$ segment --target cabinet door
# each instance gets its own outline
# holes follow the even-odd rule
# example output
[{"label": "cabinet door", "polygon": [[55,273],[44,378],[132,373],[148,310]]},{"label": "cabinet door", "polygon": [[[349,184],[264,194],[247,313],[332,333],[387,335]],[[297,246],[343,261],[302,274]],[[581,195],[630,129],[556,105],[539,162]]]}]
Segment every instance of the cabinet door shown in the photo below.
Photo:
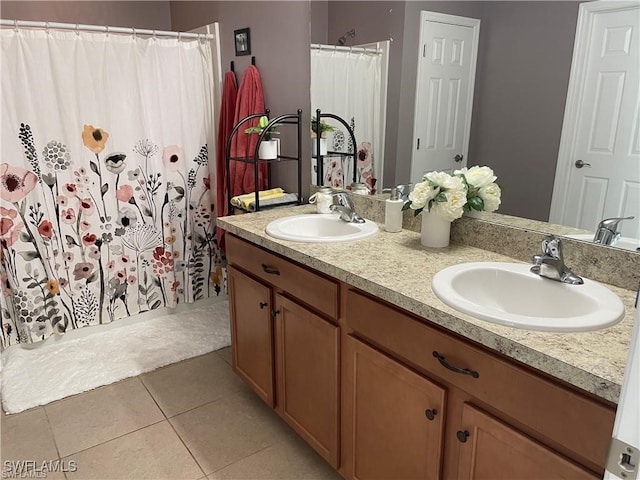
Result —
[{"label": "cabinet door", "polygon": [[237,374],[243,378],[269,406],[274,407],[273,335],[271,314],[272,308],[270,288],[229,266],[228,271],[230,308],[231,312],[231,327],[233,351],[233,367]]},{"label": "cabinet door", "polygon": [[463,407],[463,429],[457,432],[458,440],[462,441],[460,449],[460,463],[458,473],[458,480],[482,479],[493,480],[557,479],[597,479],[598,477],[576,465],[553,451],[543,446],[515,429],[466,403]]},{"label": "cabinet door", "polygon": [[338,468],[339,404],[339,328],[291,300],[277,294],[275,319],[276,333],[277,383],[277,410],[290,425],[335,468]]},{"label": "cabinet door", "polygon": [[351,337],[347,337],[345,348],[347,395],[349,434],[352,444],[347,450],[349,457],[346,477],[363,480],[372,479],[436,479],[440,477],[445,411],[445,399],[446,391],[442,388],[361,342]]}]

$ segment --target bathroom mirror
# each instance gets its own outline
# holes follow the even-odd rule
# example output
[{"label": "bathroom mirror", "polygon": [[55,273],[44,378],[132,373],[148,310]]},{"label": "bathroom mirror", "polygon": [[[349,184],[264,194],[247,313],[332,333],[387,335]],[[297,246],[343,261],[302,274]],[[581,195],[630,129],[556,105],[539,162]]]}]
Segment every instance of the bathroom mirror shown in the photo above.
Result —
[{"label": "bathroom mirror", "polygon": [[503,189],[503,202],[499,211],[506,216],[493,215],[490,221],[513,224],[515,217],[530,220],[526,226],[562,235],[587,232],[548,224],[559,147],[580,1],[552,2],[523,1],[410,1],[367,2],[342,1],[311,1],[311,43],[338,44],[339,37],[354,29],[356,34],[346,39],[346,45],[358,45],[391,39],[389,66],[385,168],[383,174],[377,173],[379,187],[390,187],[409,178],[411,156],[419,24],[410,19],[420,18],[420,11],[425,10],[481,19],[480,36],[469,152],[469,164],[489,165],[493,168]]}]

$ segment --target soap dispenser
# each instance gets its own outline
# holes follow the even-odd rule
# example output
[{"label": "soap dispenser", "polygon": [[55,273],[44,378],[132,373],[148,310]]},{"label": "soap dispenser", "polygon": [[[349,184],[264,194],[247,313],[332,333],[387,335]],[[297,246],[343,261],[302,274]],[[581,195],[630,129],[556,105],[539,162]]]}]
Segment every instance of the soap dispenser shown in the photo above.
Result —
[{"label": "soap dispenser", "polygon": [[388,232],[400,232],[402,229],[402,224],[403,216],[402,209],[404,202],[400,197],[397,188],[392,188],[391,191],[390,198],[385,201],[385,230]]}]

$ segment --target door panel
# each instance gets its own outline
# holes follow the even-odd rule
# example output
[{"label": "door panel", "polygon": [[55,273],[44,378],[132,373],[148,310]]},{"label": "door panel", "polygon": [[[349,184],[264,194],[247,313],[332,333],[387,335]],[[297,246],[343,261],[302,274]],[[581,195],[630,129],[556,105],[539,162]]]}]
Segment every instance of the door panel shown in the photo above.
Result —
[{"label": "door panel", "polygon": [[278,394],[277,410],[290,425],[335,468],[338,468],[339,402],[339,328],[286,297],[276,293],[276,313],[275,317]]},{"label": "door panel", "polygon": [[274,407],[274,399],[273,344],[271,315],[272,305],[270,288],[240,272],[230,265],[228,271],[230,305],[231,311],[231,327],[233,350],[233,368],[254,390],[269,406]]},{"label": "door panel", "polygon": [[349,391],[348,400],[350,411],[351,448],[350,468],[353,478],[361,480],[374,479],[437,479],[440,475],[445,412],[445,390],[393,360],[351,337],[346,337],[346,344]]},{"label": "door panel", "polygon": [[463,166],[464,162],[457,164],[453,158],[457,155],[466,156],[468,147],[478,34],[479,20],[422,12],[421,35],[421,50],[418,65],[418,71],[413,152],[411,172],[411,182],[420,182],[424,173],[434,170],[452,171]]},{"label": "door panel", "polygon": [[458,438],[464,438],[465,431],[468,435],[460,448],[460,464],[458,472],[458,480],[512,480],[569,479],[573,480],[586,479],[594,480],[598,477],[576,465],[553,451],[541,445],[513,428],[489,415],[465,403],[463,407],[462,429],[458,433]]}]

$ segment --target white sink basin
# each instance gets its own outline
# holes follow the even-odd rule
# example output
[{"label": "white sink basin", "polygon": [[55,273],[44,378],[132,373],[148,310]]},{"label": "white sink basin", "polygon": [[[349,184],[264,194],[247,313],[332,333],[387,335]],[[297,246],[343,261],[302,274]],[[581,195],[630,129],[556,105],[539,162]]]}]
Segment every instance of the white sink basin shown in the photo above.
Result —
[{"label": "white sink basin", "polygon": [[373,222],[366,220],[362,224],[348,223],[340,219],[339,214],[304,214],[280,218],[269,223],[266,228],[266,233],[273,237],[285,240],[312,243],[328,243],[345,242],[359,240],[372,236],[378,231],[377,225]]},{"label": "white sink basin", "polygon": [[[626,250],[635,251],[640,251],[640,241],[632,238],[625,237],[621,237],[613,247],[621,248]],[[590,242],[593,242],[594,234],[574,234],[565,236],[568,238]]]},{"label": "white sink basin", "polygon": [[443,269],[434,276],[432,286],[434,293],[446,304],[459,311],[489,322],[523,329],[556,332],[578,332],[602,329],[618,323],[624,316],[624,306],[619,297],[607,288],[586,278],[583,285],[570,285],[544,278],[529,271],[530,265],[511,263],[489,262],[462,263]]}]

